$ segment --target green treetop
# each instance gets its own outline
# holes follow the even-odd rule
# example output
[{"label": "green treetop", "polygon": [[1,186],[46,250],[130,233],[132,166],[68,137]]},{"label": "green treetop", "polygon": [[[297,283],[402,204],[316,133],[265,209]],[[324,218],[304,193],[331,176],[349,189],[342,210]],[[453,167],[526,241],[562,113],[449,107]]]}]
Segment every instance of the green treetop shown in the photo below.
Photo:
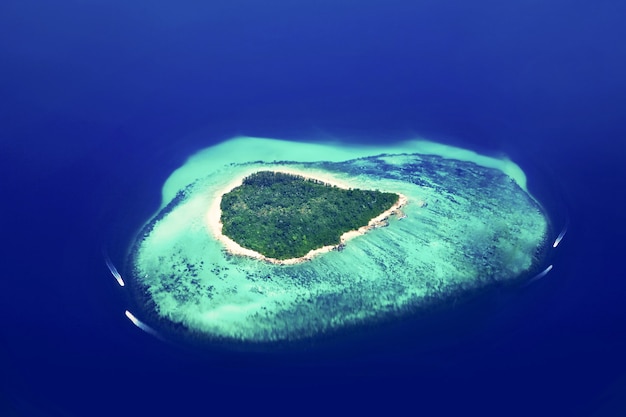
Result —
[{"label": "green treetop", "polygon": [[223,233],[243,247],[256,251],[267,257],[282,260],[304,256],[310,251],[325,246],[339,244],[341,235],[348,231],[357,229],[368,224],[370,220],[387,210],[398,201],[399,196],[393,193],[355,189],[348,190],[329,185],[317,180],[305,178],[301,176],[269,171],[261,171],[244,178],[242,185],[223,195],[221,203]]}]

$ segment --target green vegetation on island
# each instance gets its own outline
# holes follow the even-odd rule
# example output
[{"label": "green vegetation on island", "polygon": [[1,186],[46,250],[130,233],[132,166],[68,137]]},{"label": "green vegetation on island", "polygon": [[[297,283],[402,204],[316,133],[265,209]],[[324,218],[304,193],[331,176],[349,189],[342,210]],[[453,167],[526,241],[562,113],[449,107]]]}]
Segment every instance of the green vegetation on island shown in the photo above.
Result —
[{"label": "green vegetation on island", "polygon": [[223,195],[220,206],[222,212],[223,234],[229,237],[243,247],[253,250],[267,257],[282,260],[301,257],[310,251],[324,246],[340,244],[340,235],[367,225],[371,220],[390,208],[398,201],[399,196],[393,193],[355,189],[342,189],[317,180],[305,178],[297,175],[268,171],[261,171],[244,178],[242,185]]}]

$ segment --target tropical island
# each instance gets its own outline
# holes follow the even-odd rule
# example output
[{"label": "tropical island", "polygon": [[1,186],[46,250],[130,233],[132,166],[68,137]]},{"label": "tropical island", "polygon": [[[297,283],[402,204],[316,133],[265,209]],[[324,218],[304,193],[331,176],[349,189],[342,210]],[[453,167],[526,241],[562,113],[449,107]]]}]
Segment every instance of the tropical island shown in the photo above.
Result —
[{"label": "tropical island", "polygon": [[[554,233],[549,215],[527,188],[523,170],[507,158],[494,159],[471,151],[428,142],[414,141],[371,147],[252,138],[236,138],[195,153],[166,179],[162,191],[162,208],[142,226],[129,249],[127,265],[123,273],[144,322],[165,338],[178,337],[195,344],[200,341],[254,349],[324,337],[350,329],[370,331],[372,326],[412,316],[431,307],[446,307],[478,291],[507,283],[516,284],[545,274],[552,255]],[[225,206],[230,194],[250,174],[267,171],[282,172],[312,178],[342,189],[339,201],[346,204],[357,201],[346,196],[349,188],[387,191],[399,195],[398,206],[405,197],[409,202],[395,213],[403,221],[394,221],[388,210],[357,231],[352,230],[341,235],[342,244],[314,250],[300,258],[273,261],[233,240],[242,238],[225,229],[233,239],[221,233],[229,212],[240,218],[246,210],[252,214],[248,200],[236,203],[234,209]],[[323,226],[338,230],[337,215],[346,215],[351,221],[360,210],[317,206],[319,214],[328,215],[317,221],[302,219],[302,231],[290,242],[311,243],[311,236],[323,235]],[[285,224],[289,204],[297,198],[268,194],[270,204],[251,220],[240,219],[238,226],[255,239],[267,235],[262,229],[267,222],[257,215],[275,213]],[[324,198],[303,198],[302,215],[314,211],[312,204]],[[377,219],[383,225],[388,214],[390,227],[368,232]],[[316,255],[330,248],[338,249],[326,255]],[[290,238],[286,224],[284,228],[283,237]],[[224,220],[220,207],[224,196]],[[366,236],[346,240],[365,232]],[[332,193],[332,186],[321,189]]]},{"label": "tropical island", "polygon": [[244,178],[241,184],[223,195],[220,203],[222,234],[244,248],[251,250],[272,261],[302,260],[313,251],[325,251],[340,246],[351,232],[359,234],[379,225],[407,201],[398,194],[376,190],[346,189],[315,179],[292,173],[269,171],[259,171]]}]

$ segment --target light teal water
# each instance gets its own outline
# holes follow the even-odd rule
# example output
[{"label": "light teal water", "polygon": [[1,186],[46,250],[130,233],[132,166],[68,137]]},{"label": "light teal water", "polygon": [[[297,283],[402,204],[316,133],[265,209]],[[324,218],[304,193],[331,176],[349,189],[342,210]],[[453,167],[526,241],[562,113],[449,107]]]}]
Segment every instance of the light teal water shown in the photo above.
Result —
[{"label": "light teal water", "polygon": [[[149,300],[148,306],[161,318],[211,338],[234,341],[269,342],[301,339],[410,314],[427,304],[447,301],[451,295],[517,278],[537,266],[547,239],[549,221],[541,206],[525,189],[525,175],[519,167],[506,158],[498,159],[430,142],[410,141],[393,148],[352,148],[330,144],[312,144],[252,138],[238,138],[199,152],[170,176],[163,188],[163,207],[138,236],[130,255],[134,279]],[[350,240],[342,251],[334,251],[296,265],[274,265],[254,259],[228,254],[209,226],[210,208],[219,203],[219,196],[237,180],[260,169],[296,170],[314,178],[327,179],[357,188],[376,189],[400,193],[408,197],[404,219],[390,218],[389,225]]]}]

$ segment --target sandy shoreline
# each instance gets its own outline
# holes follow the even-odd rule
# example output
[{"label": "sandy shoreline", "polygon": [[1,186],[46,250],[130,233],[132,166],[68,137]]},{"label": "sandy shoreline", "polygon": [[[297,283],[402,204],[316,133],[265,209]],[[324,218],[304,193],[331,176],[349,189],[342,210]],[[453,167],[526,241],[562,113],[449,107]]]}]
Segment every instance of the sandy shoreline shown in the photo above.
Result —
[{"label": "sandy shoreline", "polygon": [[[243,183],[243,179],[253,172],[245,174],[229,183],[223,190],[215,194],[205,217],[207,227],[218,241],[220,241],[228,252],[234,255],[246,256],[279,265],[291,265],[311,260],[318,255],[332,251],[343,245],[349,240],[357,236],[363,235],[372,229],[386,225],[386,220],[391,216],[396,214],[404,216],[399,210],[408,203],[407,197],[398,193],[399,199],[392,207],[371,220],[367,225],[355,230],[349,231],[341,235],[339,244],[325,246],[311,251],[301,257],[282,260],[267,257],[255,251],[243,247],[222,233],[221,211],[220,206],[222,196],[239,186]],[[310,179],[314,179],[344,189],[352,188],[347,184],[343,183],[324,175],[316,175],[312,177],[310,173],[288,169],[280,169],[271,171],[297,175]]]}]

